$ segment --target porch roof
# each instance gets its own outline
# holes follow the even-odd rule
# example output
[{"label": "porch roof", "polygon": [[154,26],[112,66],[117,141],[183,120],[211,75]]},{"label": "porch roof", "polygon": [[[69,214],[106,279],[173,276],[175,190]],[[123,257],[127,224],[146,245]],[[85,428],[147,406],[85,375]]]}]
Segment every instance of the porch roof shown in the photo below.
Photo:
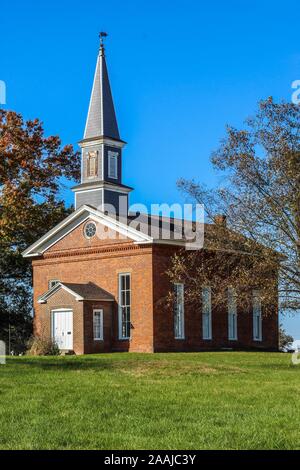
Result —
[{"label": "porch roof", "polygon": [[103,289],[95,284],[91,283],[73,283],[59,282],[51,288],[41,296],[40,296],[37,303],[46,303],[49,298],[61,289],[65,290],[75,297],[77,301],[91,300],[104,301],[114,301],[113,295]]}]

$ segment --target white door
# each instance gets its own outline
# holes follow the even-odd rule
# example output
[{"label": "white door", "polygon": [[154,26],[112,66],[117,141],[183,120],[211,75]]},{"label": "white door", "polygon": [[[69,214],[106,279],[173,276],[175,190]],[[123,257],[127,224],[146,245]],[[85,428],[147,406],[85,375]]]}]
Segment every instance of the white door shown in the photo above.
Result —
[{"label": "white door", "polygon": [[53,339],[61,350],[73,350],[73,314],[72,310],[55,310],[51,312],[53,317],[52,324],[52,335]]}]

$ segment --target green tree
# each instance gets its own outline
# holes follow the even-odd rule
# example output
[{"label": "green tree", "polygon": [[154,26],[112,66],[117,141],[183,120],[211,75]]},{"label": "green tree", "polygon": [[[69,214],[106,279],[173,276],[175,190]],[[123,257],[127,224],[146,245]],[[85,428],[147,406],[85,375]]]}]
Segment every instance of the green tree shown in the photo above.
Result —
[{"label": "green tree", "polygon": [[55,136],[46,137],[44,133],[43,124],[37,119],[25,122],[21,115],[11,111],[0,110],[0,338],[8,343],[10,335],[11,347],[15,352],[22,350],[27,339],[31,335],[32,323],[31,287],[32,283],[31,263],[22,257],[22,251],[65,217],[70,211],[59,197],[63,179],[70,180],[79,180],[80,168],[80,160],[79,153],[74,151],[71,145],[62,146],[59,137]]}]

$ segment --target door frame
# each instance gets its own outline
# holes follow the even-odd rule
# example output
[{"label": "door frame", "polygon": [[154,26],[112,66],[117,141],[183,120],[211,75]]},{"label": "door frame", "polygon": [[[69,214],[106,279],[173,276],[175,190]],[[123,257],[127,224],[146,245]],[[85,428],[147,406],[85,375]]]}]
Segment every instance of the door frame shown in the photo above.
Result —
[{"label": "door frame", "polygon": [[[72,313],[71,317],[72,319],[72,341],[71,348],[68,348],[68,350],[73,350],[74,343],[74,339],[73,334],[74,336],[73,327],[73,323],[74,325],[73,319],[73,309],[71,308],[55,308],[51,310],[51,337],[53,341],[55,339],[54,328],[55,317],[55,313],[70,312]],[[61,348],[58,346],[60,350],[64,350],[66,348]]]}]

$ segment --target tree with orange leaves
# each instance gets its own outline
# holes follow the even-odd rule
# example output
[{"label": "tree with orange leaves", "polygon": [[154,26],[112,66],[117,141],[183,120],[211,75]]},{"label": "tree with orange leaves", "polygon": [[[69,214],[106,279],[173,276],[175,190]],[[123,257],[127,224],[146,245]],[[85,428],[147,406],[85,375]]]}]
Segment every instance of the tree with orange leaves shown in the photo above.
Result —
[{"label": "tree with orange leaves", "polygon": [[69,214],[70,210],[61,199],[60,194],[64,180],[79,180],[80,172],[80,159],[79,152],[75,152],[72,145],[62,146],[60,138],[56,136],[45,137],[42,122],[38,119],[25,121],[21,115],[11,111],[0,110],[0,338],[8,343],[9,329],[11,334],[11,349],[17,351],[23,348],[25,339],[30,334],[31,326],[31,267],[27,260],[22,258],[21,254],[23,250]]}]

